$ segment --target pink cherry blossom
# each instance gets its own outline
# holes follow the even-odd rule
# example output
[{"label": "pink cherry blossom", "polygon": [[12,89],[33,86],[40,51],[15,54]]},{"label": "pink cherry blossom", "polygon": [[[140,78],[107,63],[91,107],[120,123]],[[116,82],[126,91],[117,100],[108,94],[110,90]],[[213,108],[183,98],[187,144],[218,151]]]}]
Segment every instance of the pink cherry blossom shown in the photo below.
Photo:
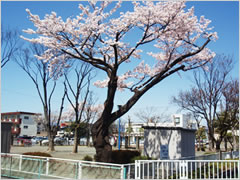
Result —
[{"label": "pink cherry blossom", "polygon": [[[33,15],[29,9],[26,10],[29,16],[29,20],[33,22],[36,30],[30,29],[24,30],[25,33],[38,35],[38,37],[31,38],[21,37],[29,42],[42,44],[49,48],[41,56],[37,56],[39,60],[49,61],[50,65],[49,69],[52,73],[56,73],[60,76],[63,69],[69,67],[68,59],[74,58],[89,63],[98,68],[106,72],[107,76],[105,80],[99,80],[94,83],[97,87],[107,87],[113,69],[124,63],[132,63],[137,65],[129,67],[125,73],[117,74],[119,90],[129,89],[132,90],[144,87],[160,74],[166,76],[171,73],[173,69],[189,70],[203,65],[214,57],[216,54],[206,47],[209,42],[218,38],[217,34],[210,25],[211,21],[203,16],[199,18],[194,14],[194,7],[186,10],[185,2],[177,1],[154,2],[152,1],[140,2],[132,1],[133,10],[119,13],[118,10],[122,3],[120,2],[114,2],[115,5],[111,9],[109,5],[112,2],[104,1],[102,2],[90,2],[88,6],[79,4],[79,9],[80,13],[74,17],[68,18],[65,21],[54,12],[48,14],[41,20],[38,15]],[[153,52],[146,50],[147,43],[152,46]],[[147,59],[141,59],[144,55],[148,55]],[[137,41],[133,43],[132,38]]]}]

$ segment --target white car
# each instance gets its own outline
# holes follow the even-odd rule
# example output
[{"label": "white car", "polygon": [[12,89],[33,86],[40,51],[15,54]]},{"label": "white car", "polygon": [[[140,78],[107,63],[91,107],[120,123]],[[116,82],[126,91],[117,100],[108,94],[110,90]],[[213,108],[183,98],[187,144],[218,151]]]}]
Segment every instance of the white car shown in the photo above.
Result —
[{"label": "white car", "polygon": [[69,141],[69,145],[74,145],[74,138],[71,138]]},{"label": "white car", "polygon": [[57,145],[67,145],[67,140],[64,138],[60,137],[56,137],[54,140],[54,144]]},{"label": "white car", "polygon": [[49,140],[47,139],[43,140],[42,140],[41,144],[46,146],[49,145]]},{"label": "white car", "polygon": [[[67,145],[67,143],[66,139],[60,137],[56,137],[54,140],[54,145]],[[45,146],[49,145],[49,140],[47,139],[42,141],[42,145],[47,145]]]}]

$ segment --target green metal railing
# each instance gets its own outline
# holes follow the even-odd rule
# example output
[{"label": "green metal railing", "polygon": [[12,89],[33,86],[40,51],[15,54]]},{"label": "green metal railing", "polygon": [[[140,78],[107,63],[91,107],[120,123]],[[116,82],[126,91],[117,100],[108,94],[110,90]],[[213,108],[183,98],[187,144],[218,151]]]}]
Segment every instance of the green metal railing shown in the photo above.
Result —
[{"label": "green metal railing", "polygon": [[44,157],[30,156],[26,155],[12,154],[1,153],[1,175],[4,176],[14,178],[40,179],[60,178],[61,179],[124,179],[126,172],[123,165],[115,164],[94,162],[82,161],[66,159],[54,158]]}]

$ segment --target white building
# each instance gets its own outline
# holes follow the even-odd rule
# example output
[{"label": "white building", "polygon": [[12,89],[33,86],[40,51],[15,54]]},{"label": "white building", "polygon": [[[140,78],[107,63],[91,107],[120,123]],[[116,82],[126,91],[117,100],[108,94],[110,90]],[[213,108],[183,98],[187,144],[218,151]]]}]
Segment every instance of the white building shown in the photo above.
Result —
[{"label": "white building", "polygon": [[184,157],[190,157],[195,156],[195,131],[197,130],[192,129],[188,129],[180,127],[172,127],[152,126],[145,126],[144,129],[144,155],[145,155],[152,158],[163,159],[178,159]]},{"label": "white building", "polygon": [[142,144],[143,144],[143,139],[144,131],[143,127],[144,123],[131,123],[130,125],[131,129],[129,132],[129,125],[127,122],[124,127],[124,133],[125,139],[123,140],[128,140],[129,137],[130,145],[130,146],[132,145],[136,145],[136,144],[139,139],[139,143]]},{"label": "white building", "polygon": [[196,124],[186,115],[180,114],[176,114],[172,116],[172,122],[156,123],[145,123],[143,127],[144,129],[144,155],[154,158],[161,159],[177,159],[185,157],[195,156],[195,138]]},{"label": "white building", "polygon": [[130,134],[129,131],[129,123],[126,123],[124,127],[124,137],[125,135],[124,141],[130,139],[130,146],[132,145],[136,145],[136,144],[139,139],[139,145],[144,144],[144,138],[143,140],[144,134],[144,128],[142,127],[177,127],[187,129],[191,129],[195,130],[196,128],[196,123],[192,121],[188,115],[180,114],[175,114],[171,116],[172,120],[173,121],[167,122],[161,122],[153,123],[149,122],[145,123],[130,123],[131,129]]},{"label": "white building", "polygon": [[176,114],[172,115],[172,121],[168,122],[164,122],[150,123],[144,123],[144,126],[155,126],[160,127],[158,126],[165,127],[179,127],[189,129],[196,129],[196,123],[192,120],[191,120],[189,116],[184,114]]},{"label": "white building", "polygon": [[12,122],[12,128],[11,132],[14,137],[21,136],[36,136],[37,134],[37,127],[36,116],[39,116],[40,114],[28,112],[8,112],[4,113],[1,113],[1,121],[4,122]]}]

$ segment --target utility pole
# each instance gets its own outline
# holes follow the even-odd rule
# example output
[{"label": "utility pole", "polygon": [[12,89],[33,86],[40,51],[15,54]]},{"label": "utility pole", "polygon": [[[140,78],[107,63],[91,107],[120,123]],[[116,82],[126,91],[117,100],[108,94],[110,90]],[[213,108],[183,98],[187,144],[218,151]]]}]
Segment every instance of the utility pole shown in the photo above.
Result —
[{"label": "utility pole", "polygon": [[[118,134],[118,150],[120,150],[121,146],[121,120],[119,117],[119,121]],[[118,105],[119,110],[121,107],[121,105]]]},{"label": "utility pole", "polygon": [[120,138],[121,134],[121,120],[119,117],[119,122],[118,135],[118,150],[120,150],[121,146],[121,136]]}]

